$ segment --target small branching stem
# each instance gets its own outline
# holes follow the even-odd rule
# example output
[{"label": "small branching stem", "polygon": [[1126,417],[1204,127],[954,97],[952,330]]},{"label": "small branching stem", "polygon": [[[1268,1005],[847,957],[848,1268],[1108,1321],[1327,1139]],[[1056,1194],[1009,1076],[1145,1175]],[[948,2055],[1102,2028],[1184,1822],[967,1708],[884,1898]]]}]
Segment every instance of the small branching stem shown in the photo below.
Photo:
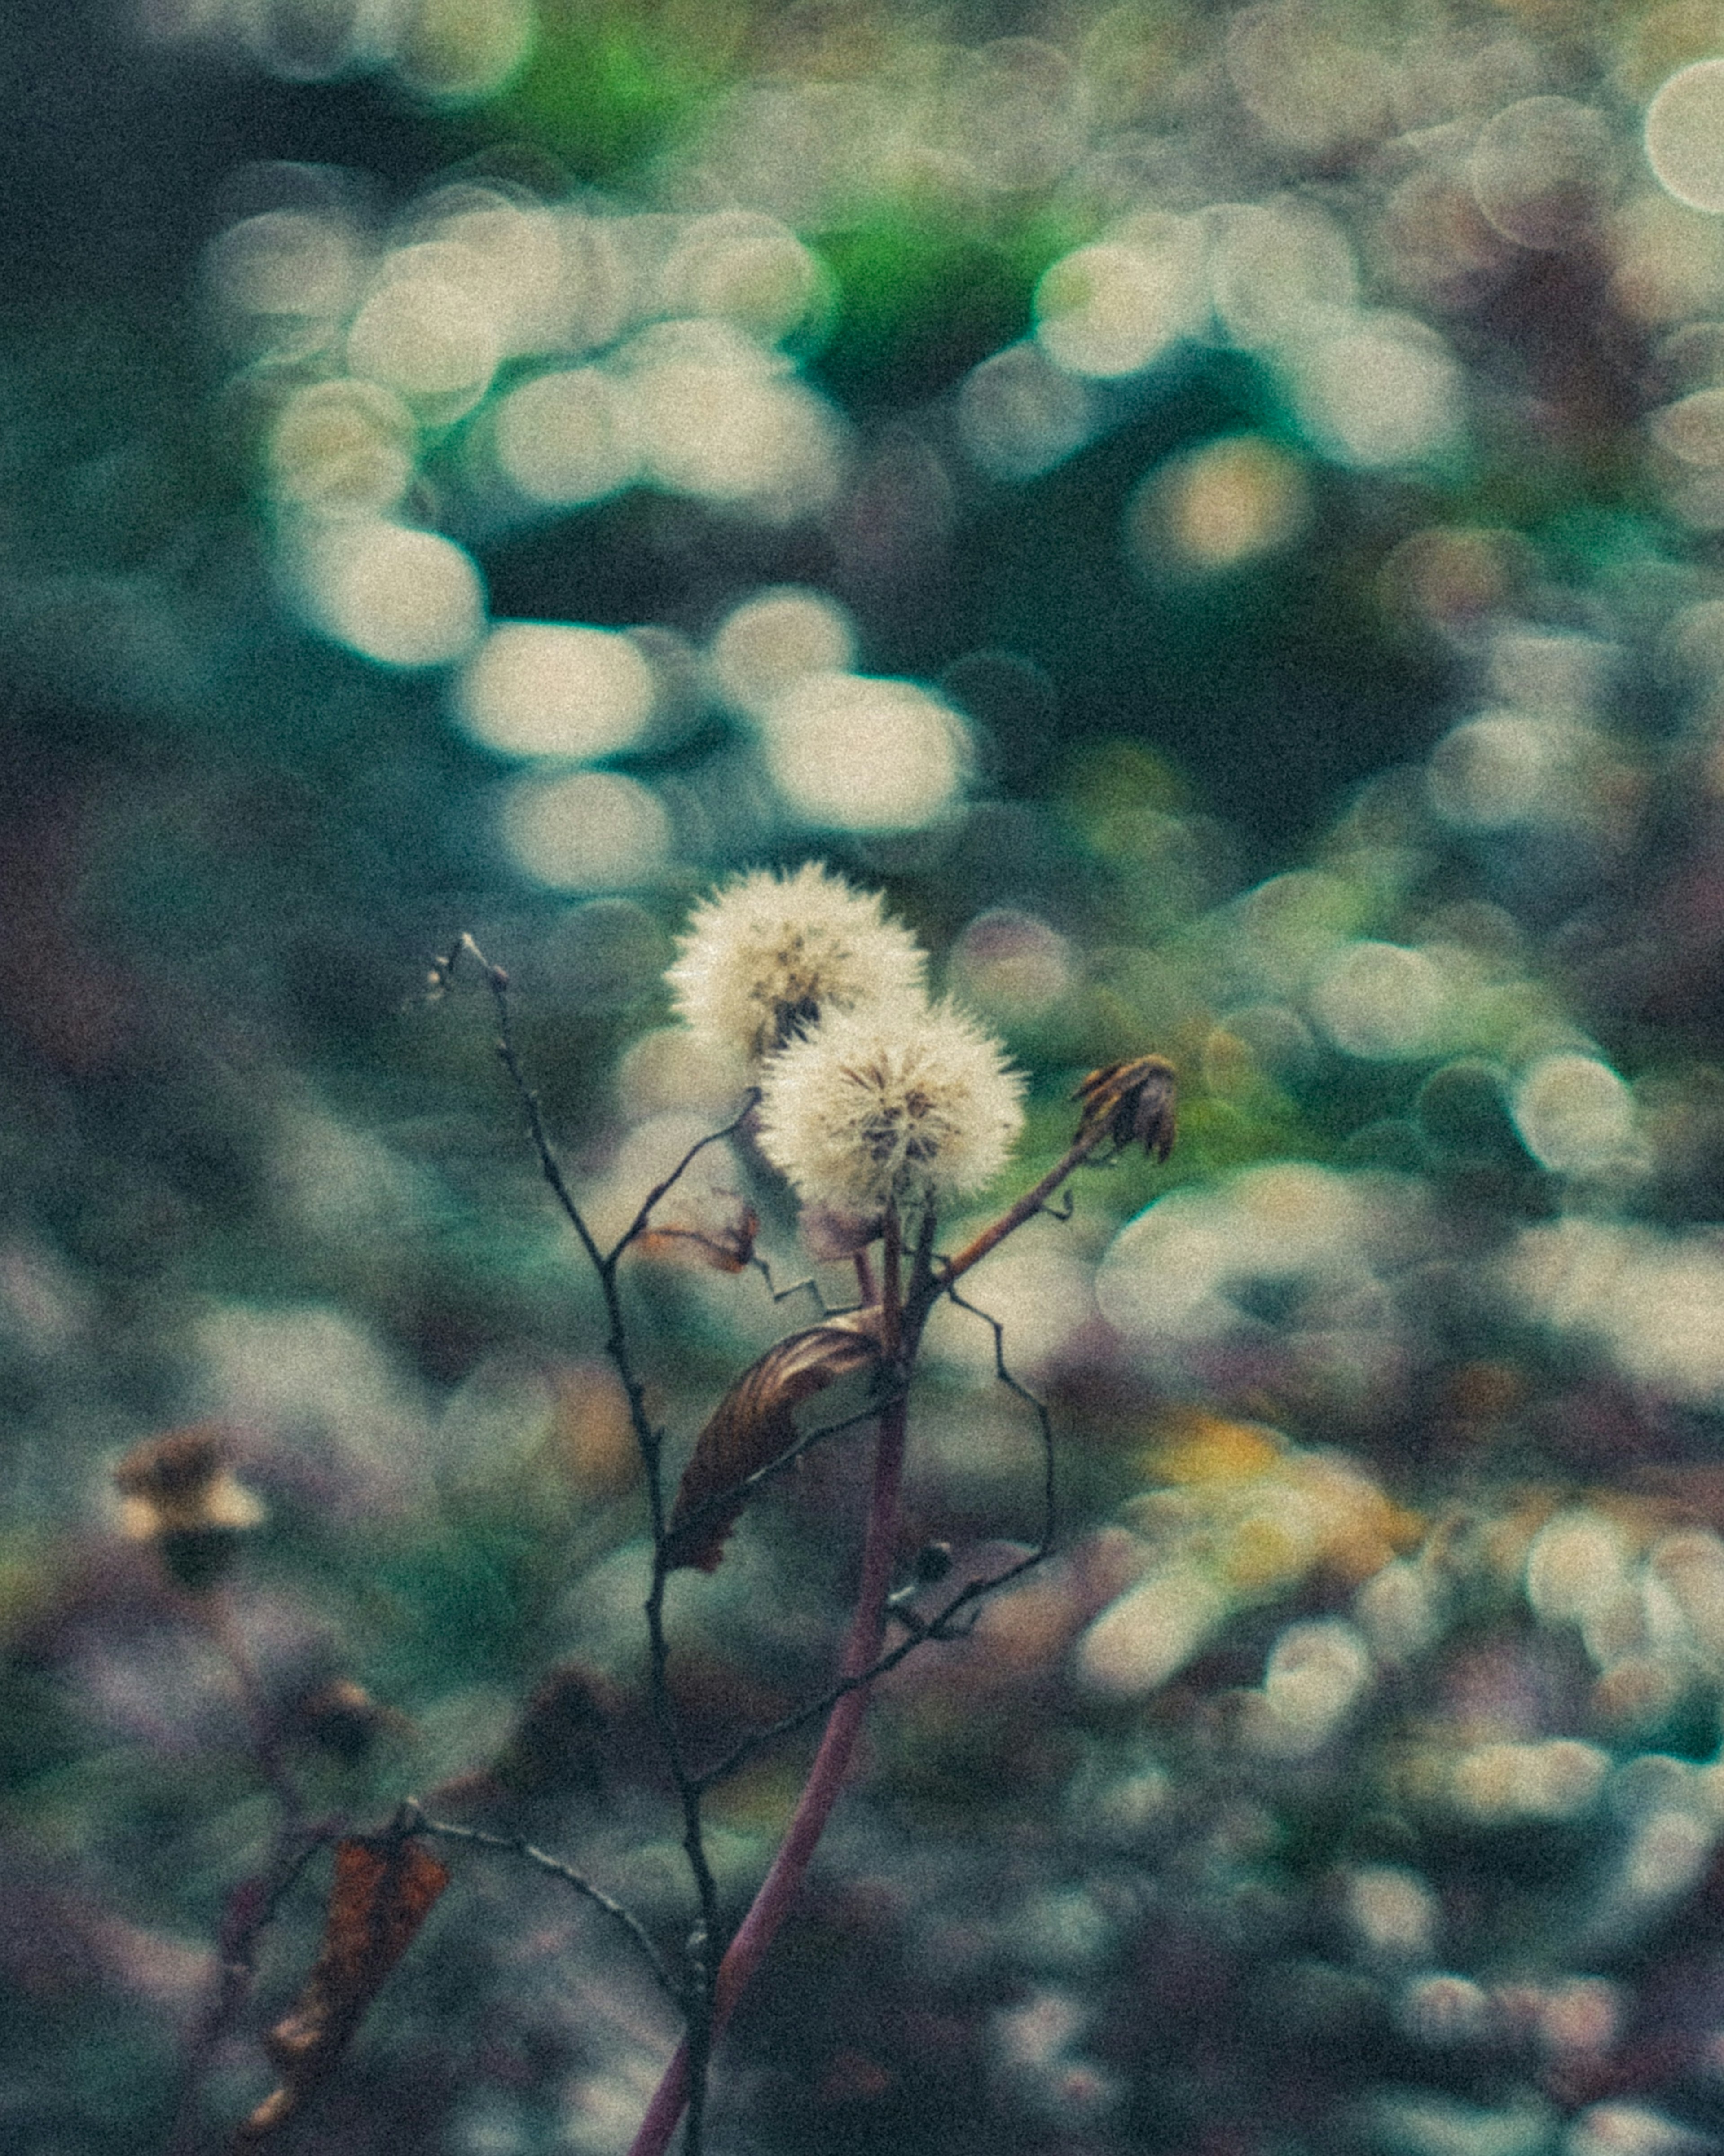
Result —
[{"label": "small branching stem", "polygon": [[188,2036],[185,2065],[167,2145],[167,2156],[190,2156],[201,2144],[199,2118],[204,2085],[224,2039],[239,2024],[249,2001],[255,1980],[259,1946],[282,1902],[316,1852],[338,1836],[339,1826],[334,1821],[310,1825],[283,1820],[278,1825],[263,1872],[240,1881],[227,1897],[218,1937],[215,1970],[206,2003]]},{"label": "small branching stem", "polygon": [[415,1799],[408,1799],[402,1808],[403,1831],[457,1841],[514,1856],[562,1881],[601,1910],[627,1934],[646,1962],[657,1984],[680,2005],[682,1993],[647,1931],[634,1914],[574,1868],[519,1836],[506,1836],[428,1816]]},{"label": "small branching stem", "polygon": [[247,1722],[253,1759],[276,1803],[276,1821],[263,1873],[241,1881],[228,1897],[220,1927],[216,1964],[205,2006],[187,2037],[185,2064],[167,2146],[170,2156],[185,2156],[195,2147],[203,2087],[221,2043],[244,2013],[254,1984],[259,1943],[281,1901],[309,1858],[330,1836],[326,1826],[307,1825],[302,1796],[282,1753],[268,1699],[254,1657],[236,1618],[230,1596],[224,1586],[212,1594],[186,1595],[189,1617],[218,1648],[232,1671]]}]

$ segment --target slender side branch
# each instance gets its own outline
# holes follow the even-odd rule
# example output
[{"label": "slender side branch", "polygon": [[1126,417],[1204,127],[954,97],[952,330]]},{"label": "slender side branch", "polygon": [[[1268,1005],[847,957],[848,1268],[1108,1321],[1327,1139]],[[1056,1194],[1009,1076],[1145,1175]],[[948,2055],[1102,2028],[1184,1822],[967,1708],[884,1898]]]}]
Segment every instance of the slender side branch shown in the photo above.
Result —
[{"label": "slender side branch", "polygon": [[1098,1148],[1108,1134],[1103,1129],[1080,1135],[1043,1178],[956,1255],[936,1264],[924,1294],[929,1305],[1024,1223],[1047,1208],[1047,1202],[1078,1168]]},{"label": "slender side branch", "polygon": [[1045,1556],[1051,1548],[1056,1533],[1055,1450],[1051,1418],[1046,1403],[1016,1378],[1004,1360],[1004,1329],[1002,1322],[967,1300],[949,1286],[944,1292],[955,1306],[977,1317],[991,1327],[993,1337],[996,1378],[1029,1408],[1036,1418],[1041,1440],[1044,1471],[1043,1528],[1036,1548],[1036,1557]]},{"label": "slender side branch", "polygon": [[1176,1077],[1172,1066],[1159,1055],[1146,1055],[1107,1065],[1089,1074],[1072,1097],[1083,1104],[1080,1127],[1071,1147],[1043,1178],[959,1253],[945,1262],[930,1284],[928,1301],[946,1290],[1034,1214],[1047,1209],[1047,1201],[1079,1166],[1106,1146],[1112,1159],[1136,1143],[1148,1155],[1165,1163],[1174,1144]]},{"label": "slender side branch", "polygon": [[649,1193],[626,1230],[606,1255],[603,1265],[613,1269],[626,1250],[647,1231],[653,1211],[680,1180],[701,1152],[736,1133],[759,1099],[758,1089],[750,1089],[738,1113],[726,1126],[701,1137],[690,1146],[670,1173]]},{"label": "slender side branch", "polygon": [[462,1842],[516,1856],[563,1881],[605,1913],[626,1933],[647,1963],[655,1981],[680,2006],[685,2004],[683,1994],[645,1928],[631,1912],[567,1863],[519,1836],[505,1836],[429,1817],[414,1798],[403,1801],[406,1831]]},{"label": "slender side branch", "polygon": [[516,1051],[509,996],[510,978],[505,969],[489,960],[469,933],[464,932],[447,957],[431,970],[431,993],[439,997],[452,983],[456,967],[463,953],[469,954],[482,971],[493,1002],[498,1024],[497,1054],[522,1105],[541,1172],[561,1209],[573,1228],[595,1270],[603,1277],[605,1259],[570,1192],[549,1139],[537,1096],[526,1079]]}]

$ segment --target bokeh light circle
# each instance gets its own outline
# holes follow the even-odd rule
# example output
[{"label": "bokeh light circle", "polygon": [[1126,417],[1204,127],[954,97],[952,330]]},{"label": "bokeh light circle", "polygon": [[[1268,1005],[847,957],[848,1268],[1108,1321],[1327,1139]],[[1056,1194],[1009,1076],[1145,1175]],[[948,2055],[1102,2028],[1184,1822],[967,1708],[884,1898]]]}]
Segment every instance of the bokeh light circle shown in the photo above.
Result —
[{"label": "bokeh light circle", "polygon": [[1450,448],[1459,433],[1461,383],[1457,365],[1439,338],[1425,325],[1410,317],[1387,316],[1359,320],[1317,343],[1301,357],[1296,373],[1301,408],[1320,445],[1342,462],[1369,469],[1420,463]]},{"label": "bokeh light circle", "polygon": [[990,475],[1003,480],[1025,480],[1049,470],[1083,445],[1092,432],[1094,418],[1090,394],[1082,382],[1055,364],[1040,344],[1026,341],[991,355],[969,371],[957,394],[958,433],[976,464]]},{"label": "bokeh light circle", "polygon": [[1378,941],[1363,940],[1346,945],[1325,969],[1312,995],[1313,1014],[1340,1049],[1364,1060],[1387,1060],[1429,1053],[1437,1043],[1448,998],[1441,972],[1424,952]]},{"label": "bokeh light circle", "polygon": [[211,246],[207,272],[218,298],[237,315],[268,317],[333,316],[348,304],[357,268],[357,250],[351,235],[338,220],[307,212],[280,209],[244,218],[224,231]]},{"label": "bokeh light circle", "polygon": [[1298,460],[1259,435],[1224,436],[1168,459],[1147,475],[1127,504],[1126,547],[1137,568],[1149,575],[1167,566],[1208,574],[1240,567],[1286,547],[1306,527],[1311,513],[1311,489]]},{"label": "bokeh light circle", "polygon": [[1647,158],[1658,181],[1675,199],[1692,208],[1713,213],[1724,212],[1724,59],[1708,59],[1684,68],[1667,80],[1652,98],[1645,116],[1644,140]]},{"label": "bokeh light circle", "polygon": [[502,88],[525,63],[531,51],[537,28],[533,0],[418,0],[403,12],[395,39],[395,69],[409,88],[439,102],[462,104],[491,95]]},{"label": "bokeh light circle", "polygon": [[439,535],[382,521],[336,525],[311,541],[305,571],[316,614],[333,636],[364,657],[393,666],[413,668],[445,664],[463,655],[475,642],[484,626],[485,595],[478,568],[464,549]]},{"label": "bokeh light circle", "polygon": [[466,732],[484,746],[509,755],[596,759],[633,746],[651,718],[656,696],[653,669],[637,645],[624,634],[585,626],[538,622],[511,622],[495,625],[464,672],[457,688],[456,707]]},{"label": "bokeh light circle", "polygon": [[[404,265],[367,299],[349,329],[346,343],[347,362],[355,373],[386,383],[409,398],[435,400],[439,418],[448,418],[478,402],[489,386],[502,354],[496,319],[474,295],[450,279]],[[430,246],[403,251],[403,255],[434,253]]]},{"label": "bokeh light circle", "polygon": [[1494,228],[1519,246],[1537,250],[1568,246],[1593,223],[1615,189],[1617,150],[1609,124],[1597,110],[1568,98],[1543,95],[1518,100],[1496,114],[1479,133],[1470,162],[1469,174],[1477,206]]},{"label": "bokeh light circle", "polygon": [[519,871],[536,882],[557,890],[605,891],[636,888],[652,882],[664,867],[670,850],[671,824],[663,804],[649,788],[620,773],[582,772],[557,779],[521,778],[505,792],[500,806],[500,829],[505,850]]},{"label": "bokeh light circle", "polygon": [[813,590],[786,586],[757,593],[736,608],[721,624],[711,646],[711,665],[715,684],[725,701],[739,712],[761,713],[793,681],[813,673],[840,673],[848,669],[855,654],[855,634],[848,613],[836,600]]},{"label": "bokeh light circle", "polygon": [[1169,218],[1164,232],[1146,234],[1143,246],[1104,242],[1080,248],[1053,264],[1035,289],[1036,336],[1046,354],[1060,367],[1075,375],[1106,378],[1137,372],[1193,326],[1202,243],[1196,228]]},{"label": "bokeh light circle", "polygon": [[765,343],[776,343],[798,330],[817,308],[824,287],[824,271],[817,257],[784,225],[770,217],[730,211],[695,219],[664,266],[659,282],[664,311],[674,316],[700,316],[729,321]]},{"label": "bokeh light circle", "polygon": [[668,490],[722,503],[745,504],[769,515],[790,516],[817,509],[831,497],[840,475],[839,433],[831,408],[772,356],[720,322],[695,321],[658,325],[635,340],[626,357],[647,475]]},{"label": "bokeh light circle", "polygon": [[1270,348],[1311,336],[1342,321],[1357,300],[1358,273],[1351,242],[1337,223],[1309,203],[1282,199],[1260,204],[1216,206],[1203,219],[1209,235],[1208,281],[1215,313],[1228,338],[1247,349]]},{"label": "bokeh light circle", "polygon": [[503,474],[522,495],[548,506],[572,506],[603,499],[636,477],[640,462],[635,425],[624,386],[594,367],[551,372],[513,388],[498,406],[495,424],[495,454]]},{"label": "bokeh light circle", "polygon": [[1623,1155],[1634,1135],[1634,1096],[1620,1077],[1598,1058],[1567,1051],[1542,1057],[1525,1072],[1515,1093],[1511,1112],[1523,1142],[1543,1166],[1560,1171],[1581,1172],[1603,1168]]},{"label": "bokeh light circle", "polygon": [[271,489],[279,500],[328,516],[381,516],[396,506],[414,472],[417,431],[412,413],[402,398],[380,384],[346,378],[307,384],[290,397],[277,417],[267,448]]},{"label": "bokeh light circle", "polygon": [[962,721],[951,709],[912,683],[831,672],[804,675],[780,695],[762,716],[768,771],[787,804],[799,819],[813,827],[883,832],[921,829],[936,821],[954,803],[965,776],[967,740]]}]

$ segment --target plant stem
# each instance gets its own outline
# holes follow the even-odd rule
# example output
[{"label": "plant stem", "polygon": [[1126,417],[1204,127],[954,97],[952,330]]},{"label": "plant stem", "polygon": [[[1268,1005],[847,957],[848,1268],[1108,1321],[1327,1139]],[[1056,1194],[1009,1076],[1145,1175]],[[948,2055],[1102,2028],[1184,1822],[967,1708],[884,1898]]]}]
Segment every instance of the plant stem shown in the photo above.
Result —
[{"label": "plant stem", "polygon": [[[709,2045],[722,2030],[795,1900],[844,1783],[867,1707],[870,1687],[860,1684],[835,1702],[783,1843],[716,1973],[707,2037]],[[858,1596],[840,1670],[845,1678],[859,1677],[876,1661],[884,1633],[885,1606],[891,1580],[907,1429],[907,1399],[902,1390],[881,1412]],[[688,2100],[691,2084],[688,2046],[683,2044],[670,2063],[630,2148],[629,2156],[664,2156]],[[885,1276],[889,1311],[896,1315],[897,1259],[895,1244],[889,1241]]]},{"label": "plant stem", "polygon": [[1099,1127],[1080,1135],[1042,1178],[955,1255],[936,1265],[921,1298],[928,1306],[995,1247],[1046,1205],[1047,1200],[1108,1136],[1105,1128]]}]

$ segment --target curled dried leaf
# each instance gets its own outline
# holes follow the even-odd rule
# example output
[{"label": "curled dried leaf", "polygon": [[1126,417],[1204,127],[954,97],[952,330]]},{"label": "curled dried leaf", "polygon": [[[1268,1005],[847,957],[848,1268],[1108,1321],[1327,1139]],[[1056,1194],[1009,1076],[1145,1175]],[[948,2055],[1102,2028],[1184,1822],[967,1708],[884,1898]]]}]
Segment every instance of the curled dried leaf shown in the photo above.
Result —
[{"label": "curled dried leaf", "polygon": [[244,2122],[238,2134],[241,2146],[262,2140],[291,2118],[333,2070],[377,1994],[449,1882],[449,1870],[410,1835],[371,1840],[351,1837],[338,1843],[324,1937],[318,1957],[293,2008],[263,2039],[264,2051],[283,2075],[281,2084]]},{"label": "curled dried leaf", "polygon": [[1140,1143],[1146,1154],[1164,1162],[1172,1150],[1176,1132],[1176,1077],[1172,1065],[1159,1056],[1147,1055],[1109,1064],[1090,1073],[1071,1097],[1083,1104],[1079,1137],[1105,1134],[1120,1152]]},{"label": "curled dried leaf", "polygon": [[715,1570],[721,1560],[724,1544],[747,1502],[746,1496],[721,1502],[750,1476],[785,1453],[796,1441],[795,1407],[841,1378],[880,1361],[879,1311],[870,1310],[829,1321],[779,1342],[736,1380],[701,1432],[678,1488],[668,1531],[670,1567]]}]

